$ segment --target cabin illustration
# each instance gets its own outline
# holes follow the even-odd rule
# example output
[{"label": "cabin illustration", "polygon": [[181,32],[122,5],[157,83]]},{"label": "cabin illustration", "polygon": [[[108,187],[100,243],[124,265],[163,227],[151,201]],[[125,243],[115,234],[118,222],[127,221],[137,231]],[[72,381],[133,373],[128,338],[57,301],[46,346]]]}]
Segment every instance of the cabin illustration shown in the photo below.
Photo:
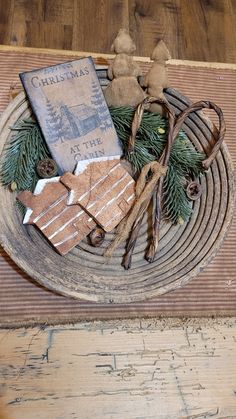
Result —
[{"label": "cabin illustration", "polygon": [[92,107],[85,104],[81,104],[72,106],[62,105],[60,109],[63,121],[68,127],[67,138],[77,138],[81,136],[85,135],[91,131],[99,127],[101,122],[98,113],[96,109]]}]

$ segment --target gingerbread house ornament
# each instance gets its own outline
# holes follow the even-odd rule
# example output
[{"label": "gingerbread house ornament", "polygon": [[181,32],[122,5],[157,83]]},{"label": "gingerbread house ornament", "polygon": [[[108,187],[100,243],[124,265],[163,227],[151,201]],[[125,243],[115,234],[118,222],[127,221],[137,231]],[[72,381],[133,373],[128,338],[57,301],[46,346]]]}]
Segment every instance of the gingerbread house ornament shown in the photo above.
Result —
[{"label": "gingerbread house ornament", "polygon": [[94,220],[98,224],[107,232],[112,231],[127,214],[134,202],[135,198],[135,182],[128,172],[123,166],[119,156],[89,160],[79,162],[77,166],[74,174],[70,173],[65,173],[61,178],[61,182],[69,189],[69,196],[67,202],[68,205],[73,207],[75,204],[79,204]]},{"label": "gingerbread house ornament", "polygon": [[125,216],[128,212],[135,200],[134,180],[122,165],[119,156],[82,161],[78,163],[75,174],[67,173],[60,177],[39,180],[33,193],[29,191],[23,191],[16,197],[27,209],[23,223],[36,225],[44,235],[61,255],[65,255],[93,230],[98,223],[105,231],[110,231],[114,229]]},{"label": "gingerbread house ornament", "polygon": [[68,190],[60,181],[60,177],[55,177],[50,179],[43,179],[39,180],[33,194],[29,191],[24,191],[19,194],[17,198],[27,209],[23,222],[25,224],[33,224],[37,226],[58,252],[62,255],[66,254],[94,229],[96,225],[92,217],[85,212],[80,205],[67,206],[68,194]]}]

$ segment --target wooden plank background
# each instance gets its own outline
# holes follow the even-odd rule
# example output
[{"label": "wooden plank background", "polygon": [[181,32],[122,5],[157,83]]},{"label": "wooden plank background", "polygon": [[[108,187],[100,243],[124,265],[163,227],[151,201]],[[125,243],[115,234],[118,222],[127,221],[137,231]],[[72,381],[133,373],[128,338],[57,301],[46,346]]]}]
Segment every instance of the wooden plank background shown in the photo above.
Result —
[{"label": "wooden plank background", "polygon": [[0,370],[4,385],[2,389],[6,418],[13,419],[163,419],[236,419],[236,364],[235,360],[236,332],[235,319],[226,318],[215,320],[179,320],[174,319],[85,323],[72,326],[11,330],[0,333],[1,344],[0,353],[2,366]]},{"label": "wooden plank background", "polygon": [[[235,376],[236,355],[235,348],[235,318],[218,320],[193,319],[189,320],[155,320],[83,323],[72,326],[11,330],[0,330],[0,392],[3,406],[0,410],[0,418],[19,419],[117,418],[122,419],[180,419],[203,418],[236,419]],[[0,43],[12,45],[100,52],[109,53],[111,43],[119,27],[128,27],[137,45],[136,55],[148,56],[158,39],[165,39],[173,58],[179,59],[236,63],[236,0],[47,0],[0,0]]]},{"label": "wooden plank background", "polygon": [[137,45],[136,55],[148,57],[155,44],[159,39],[163,39],[167,44],[173,58],[189,60],[225,62],[236,63],[236,0],[91,0],[0,0],[0,44],[45,48],[70,49],[80,51],[88,51],[109,53],[111,43],[120,27],[125,27],[129,30]]}]

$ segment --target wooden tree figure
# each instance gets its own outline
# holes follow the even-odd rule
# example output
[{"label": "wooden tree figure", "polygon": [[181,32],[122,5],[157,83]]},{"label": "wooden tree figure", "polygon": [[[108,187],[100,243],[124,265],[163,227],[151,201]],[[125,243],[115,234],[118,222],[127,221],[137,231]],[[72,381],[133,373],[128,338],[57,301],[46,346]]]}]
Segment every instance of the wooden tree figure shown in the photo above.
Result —
[{"label": "wooden tree figure", "polygon": [[67,203],[70,205],[78,204],[106,231],[112,231],[127,214],[134,202],[135,198],[135,183],[133,179],[122,165],[120,159],[116,157],[97,159],[79,162],[74,174],[66,173],[61,177],[61,181],[70,191]]},{"label": "wooden tree figure", "polygon": [[94,229],[96,225],[94,221],[79,205],[67,206],[68,191],[64,185],[59,181],[61,177],[56,177],[49,179],[45,179],[39,180],[33,194],[29,191],[23,191],[16,197],[27,209],[23,223],[36,225],[61,255],[66,254]]},{"label": "wooden tree figure", "polygon": [[[166,100],[164,95],[163,90],[168,87],[168,79],[166,66],[166,62],[171,58],[170,53],[165,44],[161,39],[158,43],[154,49],[150,57],[154,61],[152,66],[144,78],[141,79],[141,85],[147,88],[147,94],[157,99],[161,99]],[[149,110],[155,113],[163,114],[163,107],[156,103],[152,103]]]},{"label": "wooden tree figure", "polygon": [[138,83],[137,79],[141,74],[139,66],[135,63],[131,54],[135,51],[136,47],[127,30],[121,28],[111,48],[117,55],[108,69],[108,76],[112,81],[104,91],[104,95],[108,105],[113,107],[128,106],[132,106],[136,107],[146,97],[144,92]]}]

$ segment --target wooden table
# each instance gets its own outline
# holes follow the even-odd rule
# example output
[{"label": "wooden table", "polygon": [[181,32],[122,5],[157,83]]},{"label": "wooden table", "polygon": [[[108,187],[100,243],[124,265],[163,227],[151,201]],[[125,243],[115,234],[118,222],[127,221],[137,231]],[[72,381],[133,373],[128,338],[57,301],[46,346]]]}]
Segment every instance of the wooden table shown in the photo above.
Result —
[{"label": "wooden table", "polygon": [[178,320],[165,318],[161,320],[130,320],[85,323],[63,326],[0,331],[0,365],[4,411],[6,415],[0,418],[19,419],[92,419],[116,419],[175,419],[206,418],[223,419],[236,418],[236,327],[235,318]]}]

